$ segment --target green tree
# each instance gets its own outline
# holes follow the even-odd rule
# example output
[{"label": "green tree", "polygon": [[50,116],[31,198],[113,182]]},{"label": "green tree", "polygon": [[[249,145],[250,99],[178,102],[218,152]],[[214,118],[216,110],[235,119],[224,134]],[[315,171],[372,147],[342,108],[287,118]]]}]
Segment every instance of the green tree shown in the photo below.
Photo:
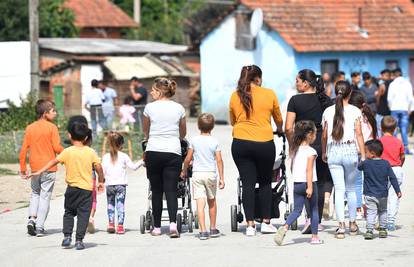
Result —
[{"label": "green tree", "polygon": [[[64,0],[40,0],[39,9],[39,35],[42,37],[75,37],[79,32],[73,23],[75,18],[73,12],[70,10],[62,7]],[[29,40],[29,35],[28,0],[1,0],[0,3],[0,27],[0,41],[12,41]]]},{"label": "green tree", "polygon": [[[195,14],[203,5],[203,1],[199,0],[190,1],[184,0],[141,0],[141,27],[137,30],[126,30],[125,37],[132,39],[139,39],[156,41],[177,44],[183,44],[186,42],[185,33],[185,24],[186,20]],[[133,0],[114,0],[112,1],[131,16],[133,13]]]}]

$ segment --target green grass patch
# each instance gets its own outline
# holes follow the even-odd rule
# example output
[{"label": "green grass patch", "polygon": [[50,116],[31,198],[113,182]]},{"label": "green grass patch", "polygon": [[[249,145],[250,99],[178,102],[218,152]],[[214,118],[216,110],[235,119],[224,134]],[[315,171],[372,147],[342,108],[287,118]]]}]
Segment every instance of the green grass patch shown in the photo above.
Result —
[{"label": "green grass patch", "polygon": [[16,172],[9,169],[0,167],[0,176],[13,175],[17,175],[17,173]]}]

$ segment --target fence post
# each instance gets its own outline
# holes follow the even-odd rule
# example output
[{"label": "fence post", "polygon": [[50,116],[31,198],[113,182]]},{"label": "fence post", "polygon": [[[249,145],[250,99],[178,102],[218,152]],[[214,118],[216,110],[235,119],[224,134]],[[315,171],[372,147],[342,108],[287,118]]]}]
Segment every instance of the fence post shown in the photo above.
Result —
[{"label": "fence post", "polygon": [[64,115],[63,104],[63,86],[61,85],[54,85],[53,88],[54,101],[56,106],[56,110],[59,116],[60,117],[62,117]]}]

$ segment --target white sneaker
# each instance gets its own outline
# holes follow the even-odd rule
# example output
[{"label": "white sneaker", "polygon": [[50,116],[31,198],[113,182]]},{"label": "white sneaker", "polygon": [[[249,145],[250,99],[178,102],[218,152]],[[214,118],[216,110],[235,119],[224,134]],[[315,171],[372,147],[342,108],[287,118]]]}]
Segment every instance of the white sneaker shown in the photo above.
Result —
[{"label": "white sneaker", "polygon": [[267,224],[265,223],[261,223],[261,233],[266,234],[275,233],[277,232],[277,228],[272,225],[271,223]]},{"label": "white sneaker", "polygon": [[255,236],[256,234],[256,228],[251,226],[248,226],[246,229],[246,236]]}]

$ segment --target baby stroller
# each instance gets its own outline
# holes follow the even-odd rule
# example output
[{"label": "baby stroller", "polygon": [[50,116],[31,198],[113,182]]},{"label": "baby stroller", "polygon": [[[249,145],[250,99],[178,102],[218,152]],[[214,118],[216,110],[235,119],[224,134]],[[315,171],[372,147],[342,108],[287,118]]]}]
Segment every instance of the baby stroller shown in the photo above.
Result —
[{"label": "baby stroller", "polygon": [[[286,172],[286,167],[285,163],[286,159],[286,139],[285,135],[281,135],[282,141],[282,149],[280,155],[280,157],[276,159],[274,166],[274,174],[272,182],[272,186],[274,183],[275,185],[272,189],[272,202],[271,219],[276,218],[280,218],[280,214],[279,205],[281,201],[285,202],[286,206],[286,211],[284,215],[285,221],[289,215],[293,210],[293,203],[289,203],[289,189],[287,181]],[[237,191],[238,205],[231,205],[231,232],[238,232],[238,223],[243,222],[244,218],[242,211],[242,182],[240,177],[238,177],[237,182]],[[258,188],[256,188],[256,195],[255,218],[261,218],[260,213],[258,197]],[[297,220],[291,226],[291,230],[297,230]],[[261,219],[256,219],[257,222],[261,222]]]},{"label": "baby stroller", "polygon": [[[179,179],[177,190],[177,198],[180,199],[179,204],[177,218],[177,229],[180,234],[182,231],[182,226],[186,225],[190,233],[194,232],[193,231],[194,225],[197,230],[198,226],[198,220],[194,216],[192,208],[191,200],[190,179],[188,178],[184,180],[180,178]],[[145,214],[140,216],[140,231],[143,235],[146,231],[150,231],[154,226],[154,220],[152,212],[152,193],[150,183],[148,187],[147,210]],[[183,161],[187,154],[188,146],[188,142],[184,140],[181,140],[181,149],[182,155]],[[168,221],[169,218],[167,214],[162,216],[162,221]],[[142,148],[145,152],[147,141],[142,141]],[[191,177],[191,168],[188,169],[187,177]],[[163,207],[163,213],[167,211],[167,209]]]}]

